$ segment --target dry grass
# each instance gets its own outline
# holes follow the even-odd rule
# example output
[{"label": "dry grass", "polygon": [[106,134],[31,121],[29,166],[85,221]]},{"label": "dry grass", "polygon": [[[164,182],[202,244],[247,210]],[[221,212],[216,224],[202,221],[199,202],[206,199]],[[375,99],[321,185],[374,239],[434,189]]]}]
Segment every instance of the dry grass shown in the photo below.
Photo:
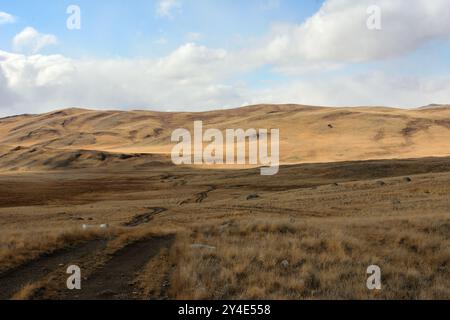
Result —
[{"label": "dry grass", "polygon": [[[370,222],[358,221],[346,222],[307,220],[296,222],[290,220],[269,218],[225,221],[222,225],[199,226],[190,234],[179,240],[172,256],[178,267],[172,278],[171,294],[177,299],[428,299],[439,298],[450,299],[450,240],[447,233],[450,226],[450,218],[430,222],[422,218],[414,221],[392,220],[388,221],[376,220]],[[383,289],[379,291],[369,291],[366,286],[366,268],[373,264],[381,266],[382,272]],[[190,248],[192,242],[216,246],[216,250]],[[289,265],[283,265],[283,261],[287,261]]]},{"label": "dry grass", "polygon": [[32,230],[14,231],[5,231],[0,234],[0,271],[10,269],[32,259],[36,258],[41,255],[50,253],[59,249],[74,245],[78,243],[100,237],[109,238],[116,233],[116,230],[83,230],[80,228],[74,229],[58,230],[53,229],[47,230],[43,230],[36,232]]},{"label": "dry grass", "polygon": [[[100,236],[109,237],[106,246],[86,254],[79,262],[85,277],[93,273],[127,244],[148,237],[176,233],[176,241],[172,249],[151,259],[136,279],[143,298],[204,299],[366,299],[450,299],[449,249],[450,215],[449,159],[423,159],[411,161],[390,161],[363,163],[324,164],[283,167],[278,176],[262,178],[257,170],[243,171],[197,170],[186,168],[170,168],[171,178],[167,178],[169,169],[151,168],[147,171],[108,173],[74,171],[64,174],[55,172],[0,176],[0,184],[6,189],[13,180],[7,204],[0,208],[0,267],[5,270],[52,251]],[[44,290],[37,290],[38,298],[51,299],[64,296],[66,274],[61,267],[50,272],[23,289],[19,296],[36,298],[33,283],[43,283]],[[382,291],[369,291],[366,287],[366,268],[374,263],[382,268]],[[81,223],[110,223],[111,236],[81,231]],[[157,206],[168,209],[136,227],[123,227],[135,218],[152,212]],[[214,246],[216,250],[191,248],[192,243]],[[199,195],[211,189],[211,185],[216,187],[199,203]],[[48,188],[35,188],[36,180]],[[254,193],[260,197],[247,200]]]},{"label": "dry grass", "polygon": [[158,256],[151,260],[143,269],[140,273],[137,279],[143,293],[143,299],[164,299],[168,298],[168,293],[167,291],[170,284],[170,274],[172,270],[173,266],[170,262],[170,253],[168,249],[163,249]]}]

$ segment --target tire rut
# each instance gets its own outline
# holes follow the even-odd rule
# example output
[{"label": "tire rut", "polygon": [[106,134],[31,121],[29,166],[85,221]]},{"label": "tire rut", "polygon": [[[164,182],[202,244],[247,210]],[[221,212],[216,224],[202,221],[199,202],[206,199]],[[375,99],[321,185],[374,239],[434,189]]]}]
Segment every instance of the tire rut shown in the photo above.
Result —
[{"label": "tire rut", "polygon": [[54,271],[62,265],[66,266],[91,253],[106,247],[107,241],[102,239],[95,239],[72,247],[61,249],[49,254],[44,255],[13,269],[0,274],[0,300],[10,299],[13,295],[26,285],[37,281]]},{"label": "tire rut", "polygon": [[195,194],[196,199],[190,199],[192,198],[183,201],[179,203],[179,206],[182,206],[189,203],[194,202],[200,204],[205,200],[207,199],[210,192],[217,190],[218,189],[214,186],[209,186],[209,189],[205,191]]},{"label": "tire rut", "polygon": [[213,186],[210,186],[208,190],[200,193],[196,195],[197,197],[195,201],[197,203],[201,203],[208,198],[209,193],[217,189]]},{"label": "tire rut", "polygon": [[164,248],[170,248],[175,236],[156,237],[150,238],[132,243],[121,249],[104,265],[92,273],[87,279],[82,282],[82,289],[68,292],[65,297],[61,297],[65,300],[134,300],[139,298],[139,292],[135,280],[139,271],[154,257]]},{"label": "tire rut", "polygon": [[144,224],[150,222],[154,217],[155,216],[168,210],[167,208],[157,207],[154,208],[148,208],[152,210],[151,211],[140,215],[136,215],[136,216],[132,218],[132,220],[128,222],[123,224],[124,226],[129,227],[136,227],[142,224]]}]

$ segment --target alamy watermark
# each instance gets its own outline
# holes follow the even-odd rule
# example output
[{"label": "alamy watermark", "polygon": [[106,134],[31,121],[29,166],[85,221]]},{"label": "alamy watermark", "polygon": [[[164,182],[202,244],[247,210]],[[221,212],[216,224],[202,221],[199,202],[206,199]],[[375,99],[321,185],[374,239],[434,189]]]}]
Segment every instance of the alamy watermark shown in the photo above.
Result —
[{"label": "alamy watermark", "polygon": [[75,265],[70,265],[67,269],[66,273],[71,275],[68,278],[66,282],[67,288],[70,290],[81,290],[81,270],[79,266]]},{"label": "alamy watermark", "polygon": [[367,280],[367,288],[370,290],[381,290],[381,268],[376,265],[372,265],[367,268],[367,273],[369,276]]},{"label": "alamy watermark", "polygon": [[71,5],[67,7],[66,12],[69,16],[66,22],[66,26],[68,30],[80,30],[81,28],[81,10],[79,6],[77,5]]},{"label": "alamy watermark", "polygon": [[372,5],[368,7],[366,12],[367,12],[368,17],[366,23],[368,29],[371,30],[381,30],[382,28],[382,16],[381,7],[377,5]]},{"label": "alamy watermark", "polygon": [[250,165],[261,166],[261,175],[274,175],[278,173],[279,169],[279,129],[246,129],[227,129],[223,132],[217,129],[208,129],[203,133],[203,121],[195,121],[193,136],[189,130],[181,128],[175,130],[172,134],[171,138],[172,142],[179,142],[173,148],[171,154],[172,162],[176,165]]}]

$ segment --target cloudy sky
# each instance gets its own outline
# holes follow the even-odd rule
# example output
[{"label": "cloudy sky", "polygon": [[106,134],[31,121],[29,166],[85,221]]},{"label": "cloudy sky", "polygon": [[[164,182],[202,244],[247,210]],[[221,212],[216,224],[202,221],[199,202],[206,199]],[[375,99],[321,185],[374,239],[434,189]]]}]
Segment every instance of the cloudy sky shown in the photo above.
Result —
[{"label": "cloudy sky", "polygon": [[314,105],[345,106],[369,105],[382,106],[415,107],[435,103],[450,103],[450,0],[251,0],[241,1],[219,0],[70,0],[0,0],[0,116],[41,112],[73,106],[103,109],[149,109],[167,111],[199,111],[262,103],[294,103]]}]

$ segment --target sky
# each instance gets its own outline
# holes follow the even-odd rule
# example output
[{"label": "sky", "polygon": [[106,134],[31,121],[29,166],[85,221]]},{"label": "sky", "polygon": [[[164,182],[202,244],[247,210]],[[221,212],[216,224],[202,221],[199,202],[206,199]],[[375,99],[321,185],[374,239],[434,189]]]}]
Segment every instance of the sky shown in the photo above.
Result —
[{"label": "sky", "polygon": [[386,106],[407,108],[450,103],[450,0],[206,0],[39,0],[0,0],[0,116],[28,113],[38,113],[70,107],[131,110],[142,109],[165,111],[201,111],[264,103],[292,103],[329,106]]}]

